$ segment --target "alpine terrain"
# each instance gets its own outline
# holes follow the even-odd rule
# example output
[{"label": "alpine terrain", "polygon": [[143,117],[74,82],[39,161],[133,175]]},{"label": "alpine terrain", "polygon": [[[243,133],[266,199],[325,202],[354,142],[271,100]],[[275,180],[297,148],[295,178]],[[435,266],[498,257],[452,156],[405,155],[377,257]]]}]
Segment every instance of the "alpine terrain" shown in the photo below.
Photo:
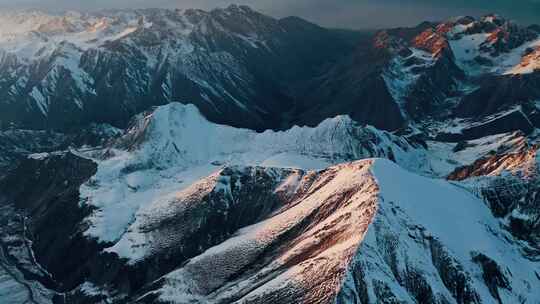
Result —
[{"label": "alpine terrain", "polygon": [[382,303],[483,304],[540,303],[540,25],[524,26],[494,14],[483,17],[458,17],[439,22],[424,22],[415,27],[368,31],[327,29],[296,17],[275,19],[242,5],[210,10],[134,9],[55,13],[32,10],[0,12],[0,303],[66,304],[309,303],[361,304]]}]

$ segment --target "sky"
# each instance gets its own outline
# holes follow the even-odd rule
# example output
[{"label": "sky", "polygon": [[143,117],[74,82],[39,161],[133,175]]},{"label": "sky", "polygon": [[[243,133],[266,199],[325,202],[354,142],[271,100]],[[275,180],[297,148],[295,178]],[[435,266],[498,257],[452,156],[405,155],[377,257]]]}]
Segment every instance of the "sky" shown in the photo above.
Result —
[{"label": "sky", "polygon": [[154,7],[179,8],[196,8],[209,9],[217,7],[223,7],[233,3],[240,4],[246,4],[264,13],[277,17],[298,16],[328,27],[351,28],[358,29],[371,28],[379,28],[414,25],[424,21],[435,21],[454,16],[469,15],[475,16],[491,13],[497,13],[523,24],[540,23],[540,0],[239,0],[235,1],[225,0],[0,0],[0,9],[13,9],[34,8],[54,10],[92,10],[114,8],[131,8]]}]

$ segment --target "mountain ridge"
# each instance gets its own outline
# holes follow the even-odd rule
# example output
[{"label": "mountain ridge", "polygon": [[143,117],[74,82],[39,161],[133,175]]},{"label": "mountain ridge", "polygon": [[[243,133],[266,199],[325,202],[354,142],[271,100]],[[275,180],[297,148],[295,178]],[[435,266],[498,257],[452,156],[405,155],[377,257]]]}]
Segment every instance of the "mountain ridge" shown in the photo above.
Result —
[{"label": "mountain ridge", "polygon": [[[79,108],[74,115],[84,120],[87,115],[106,115],[102,113],[85,113],[84,102],[99,103],[99,98],[134,99],[132,105],[126,104],[127,100],[109,101],[105,108],[121,101],[128,110],[127,117],[153,106],[172,100],[199,100],[198,107],[214,121],[239,124],[242,119],[236,116],[244,114],[246,121],[273,121],[268,113],[272,111],[288,111],[276,99],[291,101],[285,88],[279,88],[278,77],[294,80],[296,74],[314,74],[318,66],[342,52],[341,47],[349,44],[339,35],[333,35],[330,31],[306,22],[299,23],[297,18],[279,20],[236,6],[231,7],[207,12],[199,10],[176,11],[172,10],[148,10],[120,12],[109,17],[85,16],[75,19],[82,33],[65,37],[69,43],[63,45],[64,37],[59,35],[60,53],[52,53],[51,60],[63,60],[52,66],[46,62],[38,63],[49,69],[58,67],[58,75],[45,71],[49,76],[43,80],[51,83],[29,91],[37,116],[30,117],[36,121],[42,120],[39,114],[48,116],[48,102],[53,108],[59,97],[51,94],[58,77],[74,78],[76,92],[68,92],[72,99],[81,101],[74,109]],[[12,80],[7,80],[7,91],[29,90],[26,86],[33,83],[14,84]],[[16,105],[6,106],[7,120],[11,117],[25,117],[26,108],[20,109],[18,113],[10,113]],[[100,90],[110,91],[109,84],[123,95],[100,96]],[[110,77],[131,77],[135,84],[117,82]],[[154,96],[152,101],[137,102],[138,96],[148,94]],[[19,71],[17,63],[4,59],[4,65]],[[64,52],[74,63],[68,67],[61,57]],[[309,41],[308,49],[296,41],[300,34],[305,44]],[[118,115],[127,110],[112,109],[111,115]],[[117,55],[129,56],[134,64],[127,62]],[[256,99],[258,104],[253,105],[245,99]],[[318,49],[322,55],[313,54],[310,49]],[[100,119],[90,118],[90,122],[106,122]],[[22,74],[19,78],[41,77]],[[114,29],[114,22],[120,22],[119,29]],[[39,50],[30,45],[29,50],[35,52]],[[61,51],[73,43],[74,48]],[[113,31],[113,35],[107,33],[109,26]],[[30,74],[39,73],[31,68]],[[55,37],[55,32],[51,31],[50,37]],[[97,62],[104,67],[94,67]],[[54,127],[55,118],[49,127]],[[111,36],[115,40],[107,42]],[[107,122],[115,122],[106,117]],[[247,124],[253,128],[262,128]],[[267,96],[274,96],[270,101]],[[16,104],[21,101],[10,101]],[[310,71],[312,64],[315,69]]]},{"label": "mountain ridge", "polygon": [[466,17],[361,35],[328,30],[296,18],[274,19],[239,5],[212,11],[132,10],[60,17],[37,16],[45,26],[28,27],[0,27],[0,97],[29,94],[22,99],[0,99],[0,134],[0,300],[43,304],[300,303],[511,303],[540,301],[540,209],[539,98],[536,48],[540,32],[493,15],[475,19]]}]

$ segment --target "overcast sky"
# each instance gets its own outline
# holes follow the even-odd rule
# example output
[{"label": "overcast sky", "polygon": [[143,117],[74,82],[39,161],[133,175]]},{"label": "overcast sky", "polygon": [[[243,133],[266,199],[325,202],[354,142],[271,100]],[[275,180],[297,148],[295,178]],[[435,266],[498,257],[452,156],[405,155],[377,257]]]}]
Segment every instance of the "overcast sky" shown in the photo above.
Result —
[{"label": "overcast sky", "polygon": [[249,5],[256,9],[276,17],[281,17],[293,15],[299,16],[326,26],[348,28],[376,28],[417,24],[421,21],[428,20],[440,20],[451,16],[464,15],[479,15],[494,12],[508,17],[525,24],[540,23],[540,0],[238,0],[234,1],[224,0],[0,0],[0,9],[37,8],[59,10],[91,10],[109,8],[132,8],[137,7],[200,8],[207,9],[226,6],[232,3]]}]

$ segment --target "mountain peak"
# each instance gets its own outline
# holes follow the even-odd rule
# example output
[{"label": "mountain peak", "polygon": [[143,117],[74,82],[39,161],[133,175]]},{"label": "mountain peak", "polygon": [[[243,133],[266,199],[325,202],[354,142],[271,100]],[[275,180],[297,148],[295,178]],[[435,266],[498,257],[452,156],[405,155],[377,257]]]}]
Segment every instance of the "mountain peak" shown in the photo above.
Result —
[{"label": "mountain peak", "polygon": [[227,6],[226,10],[234,12],[250,13],[254,13],[255,12],[250,6],[246,5],[230,4],[232,5]]}]

